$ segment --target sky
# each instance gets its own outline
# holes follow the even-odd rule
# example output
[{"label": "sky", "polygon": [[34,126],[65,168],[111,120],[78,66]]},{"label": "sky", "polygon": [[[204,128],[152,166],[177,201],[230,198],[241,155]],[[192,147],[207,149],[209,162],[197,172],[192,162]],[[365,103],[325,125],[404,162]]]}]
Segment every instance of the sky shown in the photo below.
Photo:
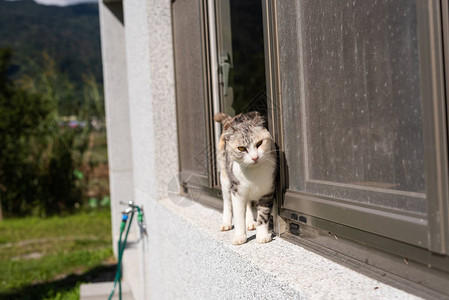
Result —
[{"label": "sky", "polygon": [[33,0],[36,2],[43,5],[48,5],[65,6],[77,4],[82,3],[87,3],[98,2],[98,0]]}]

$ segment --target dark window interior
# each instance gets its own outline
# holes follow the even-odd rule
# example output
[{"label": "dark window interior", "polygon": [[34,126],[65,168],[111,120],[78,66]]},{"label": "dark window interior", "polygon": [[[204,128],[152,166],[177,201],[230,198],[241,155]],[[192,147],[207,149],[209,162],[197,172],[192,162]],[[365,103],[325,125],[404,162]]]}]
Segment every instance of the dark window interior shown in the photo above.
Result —
[{"label": "dark window interior", "polygon": [[[217,3],[217,19],[218,53],[220,67],[221,97],[222,106],[225,112],[231,115],[257,110],[262,114],[267,115],[264,45],[262,13],[261,1],[255,0],[242,1],[236,0],[227,0]],[[229,66],[229,70],[224,70]],[[228,76],[226,81],[224,76]]]}]

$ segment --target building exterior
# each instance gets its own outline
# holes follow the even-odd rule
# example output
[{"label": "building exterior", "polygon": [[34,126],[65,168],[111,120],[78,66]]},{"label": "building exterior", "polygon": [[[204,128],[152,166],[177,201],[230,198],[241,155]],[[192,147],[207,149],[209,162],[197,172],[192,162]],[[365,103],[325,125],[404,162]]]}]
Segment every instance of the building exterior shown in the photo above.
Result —
[{"label": "building exterior", "polygon": [[[119,202],[133,201],[142,206],[148,235],[141,237],[137,228],[133,229],[123,260],[124,278],[130,286],[135,299],[238,299],[255,298],[342,299],[369,298],[402,299],[449,297],[449,203],[447,123],[447,97],[449,93],[448,0],[387,1],[331,1],[319,0],[283,1],[185,0],[105,1],[100,2],[101,31],[107,120],[114,246],[118,238],[120,213],[127,207]],[[221,203],[215,150],[221,127],[212,120],[213,113],[224,111],[231,115],[256,110],[267,116],[269,129],[279,149],[279,181],[273,219],[274,241],[258,245],[253,237],[240,247],[231,245],[232,231],[221,232]]]}]

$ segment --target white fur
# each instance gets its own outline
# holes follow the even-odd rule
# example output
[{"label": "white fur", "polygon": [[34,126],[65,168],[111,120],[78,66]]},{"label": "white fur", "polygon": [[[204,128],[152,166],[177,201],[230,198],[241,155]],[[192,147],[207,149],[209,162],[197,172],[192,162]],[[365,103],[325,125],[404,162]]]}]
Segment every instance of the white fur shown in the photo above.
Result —
[{"label": "white fur", "polygon": [[[263,196],[273,192],[274,188],[274,183],[273,176],[276,166],[274,155],[270,152],[261,155],[259,161],[255,164],[250,164],[233,162],[232,170],[234,175],[239,182],[238,193],[234,194],[229,192],[230,184],[229,178],[225,175],[221,177],[224,205],[222,230],[231,230],[231,225],[232,213],[234,216],[235,232],[233,240],[233,244],[238,245],[242,244],[246,242],[246,229],[253,230],[256,225],[251,209],[251,201],[257,201]],[[264,243],[271,241],[271,234],[268,229],[268,223],[257,226],[256,237],[257,242]]]},{"label": "white fur", "polygon": [[222,231],[232,230],[232,205],[230,189],[230,183],[229,179],[225,176],[223,172],[222,171],[220,178],[222,187],[223,205],[223,222],[221,228]]}]

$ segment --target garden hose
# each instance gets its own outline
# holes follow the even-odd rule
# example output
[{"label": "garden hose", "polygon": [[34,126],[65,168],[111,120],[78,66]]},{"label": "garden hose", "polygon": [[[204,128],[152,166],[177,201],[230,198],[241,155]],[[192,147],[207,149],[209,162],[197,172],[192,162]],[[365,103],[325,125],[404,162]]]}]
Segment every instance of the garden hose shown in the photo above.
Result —
[{"label": "garden hose", "polygon": [[[122,259],[124,251],[126,247],[126,244],[129,232],[132,222],[135,211],[137,210],[138,215],[137,219],[140,230],[141,235],[146,233],[145,227],[143,223],[143,215],[140,207],[134,205],[132,201],[128,202],[129,207],[122,213],[122,220],[120,226],[120,233],[118,243],[118,254],[117,269],[114,281],[113,288],[109,297],[108,300],[111,300],[115,292],[116,286],[118,282],[119,288],[119,299],[122,300],[121,277],[121,273]],[[122,241],[122,235],[125,230],[127,222],[128,224],[123,242]],[[130,217],[127,216],[131,213]]]}]

